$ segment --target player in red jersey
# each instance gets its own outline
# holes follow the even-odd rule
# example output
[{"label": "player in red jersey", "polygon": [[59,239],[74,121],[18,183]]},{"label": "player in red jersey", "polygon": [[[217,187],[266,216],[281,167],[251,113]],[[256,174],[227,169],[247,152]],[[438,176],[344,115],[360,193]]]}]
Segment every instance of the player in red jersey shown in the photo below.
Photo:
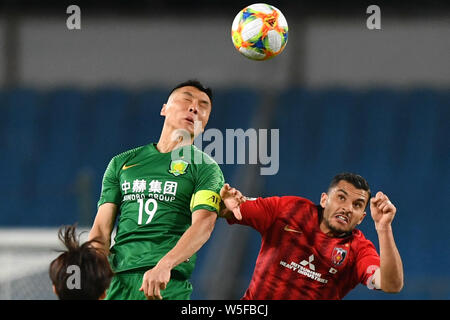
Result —
[{"label": "player in red jersey", "polygon": [[[368,184],[361,176],[349,173],[342,173],[333,178],[326,193],[322,193],[319,206],[307,199],[293,196],[261,198],[250,200],[243,197],[241,193],[227,184],[221,189],[221,196],[226,206],[220,214],[231,224],[236,223],[252,227],[261,233],[262,243],[250,284],[242,299],[273,299],[277,300],[300,299],[341,299],[360,282],[370,289],[380,289],[386,292],[399,292],[403,286],[403,270],[401,258],[395,244],[391,224],[397,209],[381,191],[372,198]],[[368,203],[379,239],[380,256],[377,252],[372,242],[365,238],[362,232],[355,228],[364,220]]]}]

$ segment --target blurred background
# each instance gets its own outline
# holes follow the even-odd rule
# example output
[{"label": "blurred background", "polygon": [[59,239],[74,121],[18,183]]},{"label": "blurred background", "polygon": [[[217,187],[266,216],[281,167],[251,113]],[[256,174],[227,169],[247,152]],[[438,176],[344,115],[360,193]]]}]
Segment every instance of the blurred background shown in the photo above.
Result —
[{"label": "blurred background", "polygon": [[[284,13],[289,25],[289,42],[280,56],[265,62],[251,61],[240,55],[231,44],[230,28],[235,15],[251,1],[111,1],[100,4],[90,1],[0,1],[0,299],[54,299],[48,275],[48,265],[56,255],[58,226],[76,223],[87,232],[93,222],[103,174],[110,159],[123,151],[158,140],[163,121],[159,112],[171,88],[186,79],[196,78],[213,88],[215,97],[208,129],[279,129],[279,170],[276,175],[260,176],[261,165],[221,165],[226,180],[249,196],[299,195],[317,202],[333,176],[342,171],[354,172],[366,177],[373,191],[383,190],[399,209],[393,224],[395,238],[404,263],[405,285],[401,293],[392,295],[371,291],[359,284],[345,299],[450,299],[450,175],[450,3],[443,1],[336,2],[328,1],[269,1]],[[230,226],[220,219],[209,242],[201,249],[193,279],[193,299],[240,299],[248,285],[260,244],[259,233],[246,227]],[[381,30],[368,30],[366,7],[375,3],[381,8]],[[81,30],[68,30],[66,8],[73,3],[81,8]],[[378,247],[378,240],[369,213],[359,229]]]}]

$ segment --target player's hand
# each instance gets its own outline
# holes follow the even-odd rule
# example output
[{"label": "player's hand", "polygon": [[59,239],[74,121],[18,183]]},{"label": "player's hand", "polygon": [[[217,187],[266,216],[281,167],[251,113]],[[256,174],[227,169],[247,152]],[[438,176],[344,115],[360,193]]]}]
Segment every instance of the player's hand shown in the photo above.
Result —
[{"label": "player's hand", "polygon": [[390,228],[392,222],[396,213],[396,208],[385,194],[380,191],[375,196],[370,199],[370,207],[371,215],[375,223],[375,226],[377,230],[385,228]]},{"label": "player's hand", "polygon": [[230,185],[226,183],[221,189],[220,194],[222,201],[225,207],[220,210],[219,216],[225,218],[230,218],[234,215],[237,220],[241,220],[242,216],[239,208],[240,204],[246,201],[246,197],[242,195],[240,191],[234,188],[230,187]]},{"label": "player's hand", "polygon": [[158,266],[158,265],[144,273],[143,280],[141,287],[138,291],[143,291],[147,299],[152,300],[162,300],[161,290],[165,290],[170,279],[170,269]]}]

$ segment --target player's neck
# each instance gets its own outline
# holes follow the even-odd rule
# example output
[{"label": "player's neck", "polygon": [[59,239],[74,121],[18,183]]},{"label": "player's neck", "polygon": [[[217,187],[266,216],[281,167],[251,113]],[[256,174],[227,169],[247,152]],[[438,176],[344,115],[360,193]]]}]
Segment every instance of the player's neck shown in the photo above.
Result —
[{"label": "player's neck", "polygon": [[188,145],[192,145],[193,141],[192,137],[186,135],[185,130],[177,130],[179,129],[172,130],[168,130],[164,127],[160,137],[160,138],[156,146],[157,150],[162,153],[167,153],[172,151],[176,149]]}]

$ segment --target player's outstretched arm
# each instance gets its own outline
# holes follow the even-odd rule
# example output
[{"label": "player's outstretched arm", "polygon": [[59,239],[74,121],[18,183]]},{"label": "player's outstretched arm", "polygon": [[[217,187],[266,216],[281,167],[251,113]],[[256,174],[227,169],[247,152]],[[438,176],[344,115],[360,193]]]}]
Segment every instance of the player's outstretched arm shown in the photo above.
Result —
[{"label": "player's outstretched arm", "polygon": [[118,208],[117,204],[111,203],[103,203],[99,208],[95,218],[94,223],[90,231],[88,238],[89,241],[96,239],[99,242],[93,242],[93,246],[103,251],[107,255],[109,254],[109,250],[111,242],[111,235],[114,225]]},{"label": "player's outstretched arm", "polygon": [[170,280],[171,270],[178,265],[191,257],[204,245],[209,238],[214,228],[217,217],[217,213],[203,209],[199,209],[192,213],[192,225],[186,230],[172,250],[171,250],[159,261],[155,267],[147,271],[144,275],[142,285],[139,290],[144,292],[148,299],[162,299],[161,290],[164,290]]},{"label": "player's outstretched arm", "polygon": [[234,217],[238,220],[242,220],[242,216],[240,210],[240,204],[246,201],[246,197],[242,195],[240,191],[234,188],[230,187],[230,185],[226,183],[222,188],[220,192],[221,200],[222,198],[221,205],[219,216],[220,217],[228,219]]},{"label": "player's outstretched arm", "polygon": [[370,201],[370,205],[371,215],[374,221],[379,240],[380,252],[380,268],[375,274],[375,287],[384,291],[385,292],[395,293],[400,292],[403,286],[403,269],[401,257],[395,243],[391,224],[396,213],[396,208],[391,202],[387,196],[380,191]]}]

